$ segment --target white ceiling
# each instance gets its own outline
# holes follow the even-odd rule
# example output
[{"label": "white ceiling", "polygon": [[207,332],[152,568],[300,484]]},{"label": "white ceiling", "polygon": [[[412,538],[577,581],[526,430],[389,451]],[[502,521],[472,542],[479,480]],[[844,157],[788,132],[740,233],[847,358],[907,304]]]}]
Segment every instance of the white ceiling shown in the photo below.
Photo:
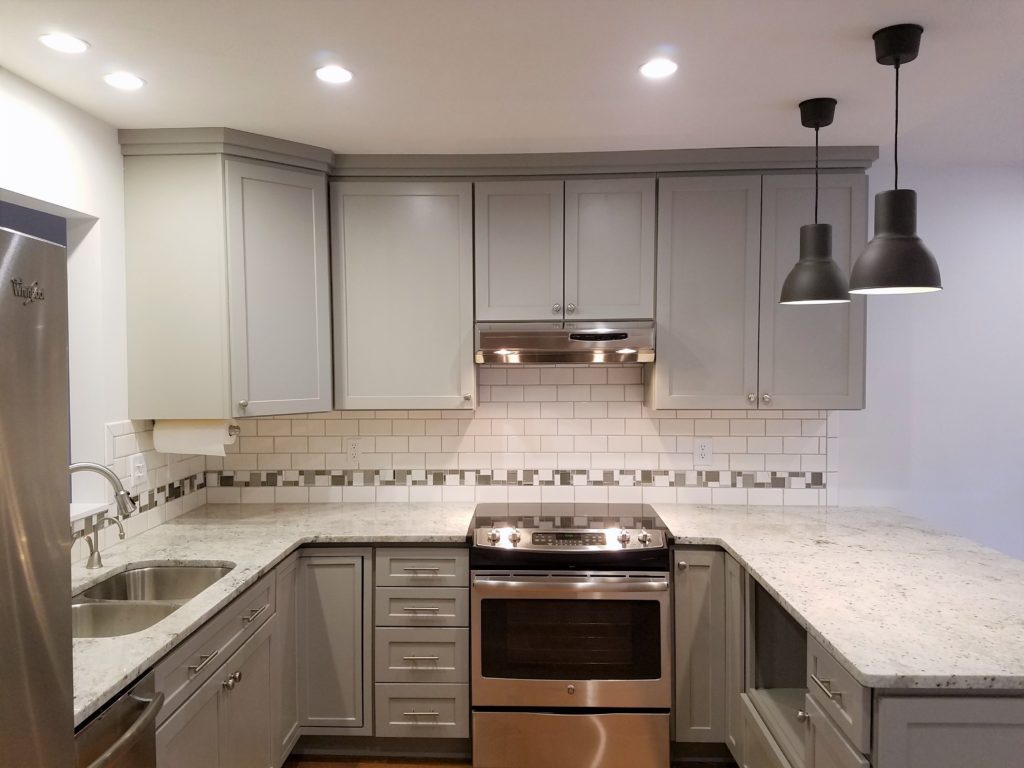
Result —
[{"label": "white ceiling", "polygon": [[[874,62],[871,33],[884,25],[914,20],[925,27],[920,58],[902,70],[901,158],[922,163],[1024,163],[1024,0],[495,0],[0,0],[0,65],[118,127],[225,126],[322,146],[343,153],[479,153],[798,145],[812,142],[811,132],[800,127],[796,103],[807,97],[832,96],[839,100],[835,125],[822,131],[822,144],[887,144],[891,143],[893,71]],[[80,56],[61,55],[38,44],[37,35],[57,29],[85,38],[93,47]],[[677,59],[680,71],[667,81],[645,81],[636,68],[656,53]],[[140,92],[120,93],[103,84],[100,75],[117,67],[133,71],[149,83]],[[313,78],[314,67],[336,61],[356,73],[352,83],[331,87]]]}]

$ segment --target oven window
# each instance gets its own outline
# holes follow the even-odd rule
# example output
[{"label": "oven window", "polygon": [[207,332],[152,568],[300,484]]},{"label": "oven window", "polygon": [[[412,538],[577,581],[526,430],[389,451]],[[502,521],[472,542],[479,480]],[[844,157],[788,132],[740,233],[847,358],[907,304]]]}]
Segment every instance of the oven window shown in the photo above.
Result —
[{"label": "oven window", "polygon": [[482,676],[492,678],[581,680],[637,680],[661,678],[661,655],[660,604],[651,600],[535,600],[486,599],[481,601],[481,622],[480,635]]}]

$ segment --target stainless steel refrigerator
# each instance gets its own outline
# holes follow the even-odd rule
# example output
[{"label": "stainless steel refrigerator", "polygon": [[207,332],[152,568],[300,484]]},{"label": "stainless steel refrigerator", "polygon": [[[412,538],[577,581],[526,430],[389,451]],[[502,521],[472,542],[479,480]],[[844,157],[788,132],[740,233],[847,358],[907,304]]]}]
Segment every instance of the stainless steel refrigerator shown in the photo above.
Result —
[{"label": "stainless steel refrigerator", "polygon": [[64,247],[0,227],[0,765],[63,767],[74,764],[72,653],[70,602],[69,446],[69,400],[66,255]]}]

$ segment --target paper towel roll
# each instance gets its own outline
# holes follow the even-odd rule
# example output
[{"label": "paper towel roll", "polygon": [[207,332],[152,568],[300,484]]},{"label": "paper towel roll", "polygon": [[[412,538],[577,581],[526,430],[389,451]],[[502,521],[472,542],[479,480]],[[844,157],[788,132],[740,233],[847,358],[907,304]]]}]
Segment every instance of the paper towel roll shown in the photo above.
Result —
[{"label": "paper towel roll", "polygon": [[230,433],[230,428],[237,425],[228,420],[157,420],[154,425],[153,438],[155,450],[162,453],[185,454],[197,454],[217,456],[225,456],[224,445],[235,443],[236,437]]}]

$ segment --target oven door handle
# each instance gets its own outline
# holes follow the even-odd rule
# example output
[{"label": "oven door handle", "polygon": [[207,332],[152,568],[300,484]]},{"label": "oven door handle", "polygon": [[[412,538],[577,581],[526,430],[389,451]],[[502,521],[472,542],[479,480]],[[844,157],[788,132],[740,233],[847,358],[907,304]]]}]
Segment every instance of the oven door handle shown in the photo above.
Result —
[{"label": "oven door handle", "polygon": [[546,579],[526,581],[514,579],[492,578],[485,578],[473,581],[473,588],[480,593],[491,592],[498,594],[506,594],[518,592],[570,592],[639,593],[667,592],[669,587],[668,578],[644,579],[633,579],[625,578],[620,580],[594,581],[585,580],[575,581],[566,581],[554,579]]}]

